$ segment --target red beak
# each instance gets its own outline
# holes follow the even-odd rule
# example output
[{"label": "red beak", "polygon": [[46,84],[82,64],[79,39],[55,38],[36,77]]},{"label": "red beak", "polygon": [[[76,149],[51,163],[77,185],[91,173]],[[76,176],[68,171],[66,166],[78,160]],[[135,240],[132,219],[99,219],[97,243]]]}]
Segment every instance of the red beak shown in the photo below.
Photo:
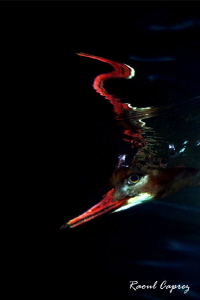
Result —
[{"label": "red beak", "polygon": [[68,227],[72,228],[84,223],[94,218],[110,211],[112,211],[120,207],[127,199],[128,198],[126,198],[122,200],[113,201],[113,198],[114,188],[109,191],[99,203],[95,205],[85,212],[77,217],[64,224],[61,228],[62,229],[66,229],[64,228]]}]

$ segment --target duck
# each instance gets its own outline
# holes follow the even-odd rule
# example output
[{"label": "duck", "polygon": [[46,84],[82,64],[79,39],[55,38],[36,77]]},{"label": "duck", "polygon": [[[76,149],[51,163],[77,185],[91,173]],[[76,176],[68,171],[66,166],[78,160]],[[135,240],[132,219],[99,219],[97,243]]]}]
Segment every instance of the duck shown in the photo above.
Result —
[{"label": "duck", "polygon": [[[184,188],[200,186],[200,169],[186,166],[178,166],[168,167],[168,158],[164,157],[157,157],[156,147],[160,144],[155,136],[155,131],[151,128],[146,126],[145,119],[156,116],[170,107],[148,107],[140,108],[132,106],[130,103],[122,103],[120,98],[110,94],[104,87],[104,81],[115,78],[132,79],[135,75],[135,70],[128,65],[105,58],[80,52],[78,55],[84,57],[97,60],[112,65],[113,71],[105,74],[101,74],[95,77],[93,85],[95,91],[108,100],[113,106],[116,120],[123,129],[124,139],[129,145],[130,149],[130,153],[121,154],[118,158],[118,162],[114,170],[110,180],[110,190],[104,195],[102,200],[80,215],[68,221],[61,226],[62,230],[68,228],[73,228],[104,214],[110,212],[110,213],[122,211],[143,203],[153,200],[162,199],[176,193]],[[170,157],[174,157],[176,152],[173,144],[169,144]]]}]

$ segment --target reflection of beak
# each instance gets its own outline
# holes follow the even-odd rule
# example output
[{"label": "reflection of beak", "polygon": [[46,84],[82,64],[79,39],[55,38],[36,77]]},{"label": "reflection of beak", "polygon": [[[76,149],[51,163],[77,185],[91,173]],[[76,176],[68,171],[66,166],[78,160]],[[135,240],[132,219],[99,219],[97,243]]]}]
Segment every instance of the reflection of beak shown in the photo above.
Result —
[{"label": "reflection of beak", "polygon": [[124,200],[113,201],[113,198],[114,188],[108,192],[100,202],[92,207],[84,213],[64,224],[61,228],[61,229],[65,229],[67,227],[73,228],[94,218],[105,213],[112,211],[120,207],[127,199],[128,198],[122,199]]}]

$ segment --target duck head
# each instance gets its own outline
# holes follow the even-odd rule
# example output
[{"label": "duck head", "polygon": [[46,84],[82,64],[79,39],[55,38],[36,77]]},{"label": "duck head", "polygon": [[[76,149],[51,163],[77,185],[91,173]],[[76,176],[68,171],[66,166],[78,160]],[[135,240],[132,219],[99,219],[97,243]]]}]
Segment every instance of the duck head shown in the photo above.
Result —
[{"label": "duck head", "polygon": [[138,172],[133,168],[125,168],[125,167],[117,170],[113,175],[111,179],[111,182],[113,186],[111,190],[106,194],[100,202],[92,207],[82,214],[66,223],[60,228],[63,229],[67,227],[73,228],[108,212],[117,212],[145,202],[150,200],[163,198],[169,195],[177,192],[184,187],[195,186],[200,186],[200,170],[192,168],[179,167],[173,168],[159,169]]}]

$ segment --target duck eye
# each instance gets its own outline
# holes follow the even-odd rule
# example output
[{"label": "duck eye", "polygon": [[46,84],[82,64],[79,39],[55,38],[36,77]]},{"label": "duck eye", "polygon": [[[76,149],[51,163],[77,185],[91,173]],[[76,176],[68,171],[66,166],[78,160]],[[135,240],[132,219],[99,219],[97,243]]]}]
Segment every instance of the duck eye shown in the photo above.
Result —
[{"label": "duck eye", "polygon": [[139,180],[139,176],[137,175],[131,175],[128,179],[128,184],[134,184],[138,182]]}]

